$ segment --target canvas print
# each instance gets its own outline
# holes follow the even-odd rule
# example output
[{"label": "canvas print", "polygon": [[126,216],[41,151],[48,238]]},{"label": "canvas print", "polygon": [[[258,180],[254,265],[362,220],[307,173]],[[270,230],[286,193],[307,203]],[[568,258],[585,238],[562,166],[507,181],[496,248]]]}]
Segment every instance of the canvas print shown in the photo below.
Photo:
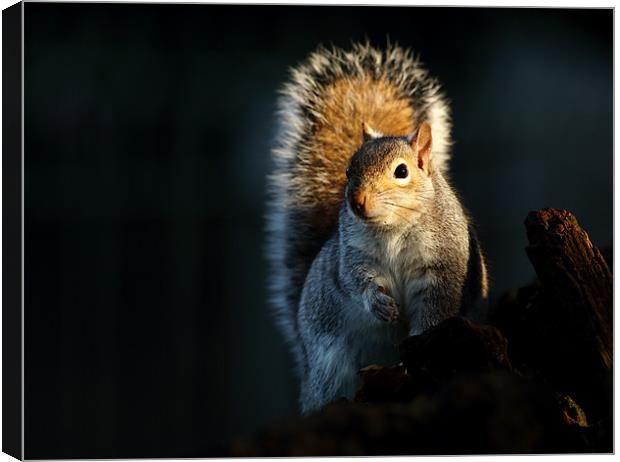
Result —
[{"label": "canvas print", "polygon": [[613,452],[613,9],[94,3],[25,3],[3,10],[3,110],[17,115],[3,126],[4,210],[11,219],[4,243],[4,352],[8,352],[3,375],[3,451],[19,459],[169,458],[606,453]]}]

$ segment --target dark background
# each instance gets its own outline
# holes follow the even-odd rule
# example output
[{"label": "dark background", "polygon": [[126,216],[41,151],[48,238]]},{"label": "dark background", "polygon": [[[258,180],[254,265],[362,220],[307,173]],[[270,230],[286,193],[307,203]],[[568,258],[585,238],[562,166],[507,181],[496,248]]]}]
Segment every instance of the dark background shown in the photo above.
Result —
[{"label": "dark background", "polygon": [[367,38],[381,46],[387,38],[415,49],[442,83],[452,103],[454,121],[453,180],[478,224],[489,261],[494,300],[509,288],[527,283],[534,275],[524,252],[526,241],[522,222],[529,210],[550,206],[572,210],[598,246],[612,243],[612,50],[613,16],[612,10],[478,9],[382,7],[301,7],[170,5],[25,4],[25,348],[25,445],[27,458],[116,457],[171,457],[215,455],[232,436],[246,434],[296,411],[296,388],[287,351],[267,314],[263,244],[265,174],[270,170],[268,150],[274,135],[274,97],[288,70],[321,43],[343,46]]}]

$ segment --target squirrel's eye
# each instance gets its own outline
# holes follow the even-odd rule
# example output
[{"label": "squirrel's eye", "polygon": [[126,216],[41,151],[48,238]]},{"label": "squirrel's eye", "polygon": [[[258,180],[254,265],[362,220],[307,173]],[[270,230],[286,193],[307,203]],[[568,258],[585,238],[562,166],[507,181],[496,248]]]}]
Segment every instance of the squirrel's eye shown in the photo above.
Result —
[{"label": "squirrel's eye", "polygon": [[348,167],[345,172],[347,178],[351,178],[350,177],[351,170],[350,167]]},{"label": "squirrel's eye", "polygon": [[394,172],[394,177],[398,179],[403,179],[407,178],[408,174],[408,170],[406,164],[402,163],[404,164],[399,164],[396,168]]}]

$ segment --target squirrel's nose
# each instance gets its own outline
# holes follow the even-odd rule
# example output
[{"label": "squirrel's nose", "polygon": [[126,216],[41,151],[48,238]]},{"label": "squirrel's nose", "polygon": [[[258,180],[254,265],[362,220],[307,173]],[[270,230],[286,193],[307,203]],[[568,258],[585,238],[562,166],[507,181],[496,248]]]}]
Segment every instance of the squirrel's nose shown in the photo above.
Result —
[{"label": "squirrel's nose", "polygon": [[352,209],[357,216],[364,218],[366,214],[366,195],[363,191],[352,195],[351,202]]}]

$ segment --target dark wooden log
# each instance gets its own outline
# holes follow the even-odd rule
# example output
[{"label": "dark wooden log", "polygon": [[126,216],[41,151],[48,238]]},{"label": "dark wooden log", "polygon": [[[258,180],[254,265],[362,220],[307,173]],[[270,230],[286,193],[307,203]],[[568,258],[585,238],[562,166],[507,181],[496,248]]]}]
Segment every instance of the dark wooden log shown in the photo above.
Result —
[{"label": "dark wooden log", "polygon": [[445,320],[422,334],[410,337],[404,340],[399,347],[400,357],[403,365],[391,366],[383,366],[373,365],[360,370],[361,385],[356,394],[355,401],[376,403],[391,402],[406,402],[423,393],[433,393],[439,390],[448,380],[460,375],[480,374],[495,371],[511,371],[511,366],[507,351],[507,342],[499,330],[492,326],[477,324],[461,317],[453,317]]},{"label": "dark wooden log", "polygon": [[459,376],[451,380],[438,393],[420,395],[411,403],[372,404],[343,401],[330,404],[314,414],[285,421],[260,433],[253,438],[236,440],[231,446],[229,455],[235,457],[283,457],[401,455],[440,455],[556,453],[587,452],[590,446],[585,429],[565,416],[571,413],[547,386],[535,381],[504,372]]},{"label": "dark wooden log", "polygon": [[492,326],[477,324],[461,317],[453,317],[445,320],[422,334],[404,339],[399,348],[400,356],[409,373],[414,373],[418,371],[430,374],[434,379],[441,381],[460,374],[484,373],[496,370],[511,370],[511,365],[507,352],[507,344],[504,337],[498,329]]},{"label": "dark wooden log", "polygon": [[422,376],[422,380],[407,373],[403,365],[389,366],[371,365],[360,370],[360,374],[361,384],[354,397],[354,401],[361,402],[376,403],[399,402],[407,402],[411,401],[418,395],[423,392],[432,391],[436,388],[435,383],[425,376]]},{"label": "dark wooden log", "polygon": [[602,418],[609,414],[611,403],[611,374],[613,341],[612,332],[612,276],[605,260],[597,248],[593,246],[587,234],[579,225],[575,217],[568,210],[544,209],[529,213],[525,222],[529,244],[526,250],[540,281],[540,287],[530,300],[523,317],[522,331],[526,332],[529,352],[528,362],[559,390],[572,396],[583,406],[589,417]]}]

